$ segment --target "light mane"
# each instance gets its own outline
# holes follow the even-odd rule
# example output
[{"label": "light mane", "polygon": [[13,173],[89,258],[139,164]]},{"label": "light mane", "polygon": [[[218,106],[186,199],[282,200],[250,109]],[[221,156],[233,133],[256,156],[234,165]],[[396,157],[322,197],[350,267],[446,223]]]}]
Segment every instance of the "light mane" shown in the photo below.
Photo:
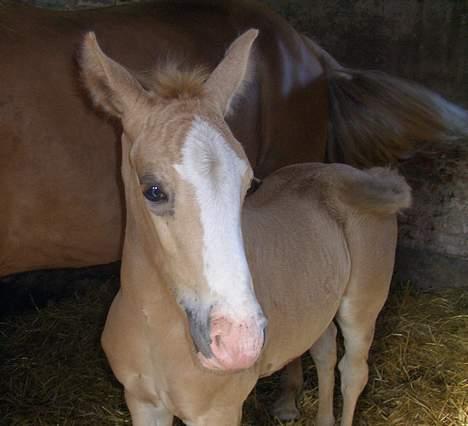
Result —
[{"label": "light mane", "polygon": [[153,92],[159,97],[167,100],[174,99],[183,100],[199,98],[203,97],[205,93],[204,84],[209,77],[209,73],[206,67],[199,65],[191,68],[190,70],[182,68],[180,64],[174,61],[169,61],[164,64],[154,69],[149,72],[138,75],[138,78],[145,88]]}]

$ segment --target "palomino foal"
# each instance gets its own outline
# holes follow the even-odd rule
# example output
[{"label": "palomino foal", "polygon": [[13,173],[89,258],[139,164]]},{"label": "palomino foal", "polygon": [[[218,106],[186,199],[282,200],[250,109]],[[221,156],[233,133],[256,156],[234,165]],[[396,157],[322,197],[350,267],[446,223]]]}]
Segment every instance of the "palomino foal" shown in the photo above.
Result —
[{"label": "palomino foal", "polygon": [[[224,120],[248,73],[250,50],[258,31],[248,30],[232,44],[223,60],[208,77],[199,72],[160,71],[143,86],[129,72],[102,53],[92,32],[85,37],[81,60],[84,80],[96,104],[123,121],[122,175],[126,194],[127,220],[122,262],[121,288],[110,309],[101,342],[116,376],[123,385],[134,425],[171,425],[174,415],[193,426],[239,426],[243,404],[259,377],[271,374],[310,348],[318,370],[320,393],[318,424],[333,425],[333,386],[336,357],[334,320],[335,316],[344,334],[346,353],[340,364],[344,402],[342,425],[351,425],[356,401],[367,380],[367,356],[377,315],[387,296],[393,266],[396,235],[396,212],[410,203],[410,190],[402,178],[384,168],[362,172],[345,165],[308,164],[286,167],[267,178],[259,190],[244,201],[253,173],[240,144],[236,141]],[[290,380],[274,411],[283,418],[295,413],[296,390]]]}]

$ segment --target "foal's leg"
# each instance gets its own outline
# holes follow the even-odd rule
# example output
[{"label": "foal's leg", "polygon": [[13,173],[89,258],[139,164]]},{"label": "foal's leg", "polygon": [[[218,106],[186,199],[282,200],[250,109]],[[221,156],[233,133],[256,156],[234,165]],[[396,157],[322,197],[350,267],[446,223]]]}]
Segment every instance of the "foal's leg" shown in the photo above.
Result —
[{"label": "foal's leg", "polygon": [[281,373],[280,384],[281,392],[279,397],[275,402],[271,410],[271,414],[283,421],[288,421],[298,418],[300,414],[297,405],[297,400],[303,388],[303,375],[301,358],[299,357],[288,364]]},{"label": "foal's leg", "polygon": [[148,402],[144,402],[136,398],[127,392],[125,392],[125,399],[131,415],[133,426],[172,426],[173,422],[173,415],[162,405],[158,406]]},{"label": "foal's leg", "polygon": [[[310,350],[310,353],[316,366],[319,385],[319,407],[317,417],[317,426],[329,426],[334,424],[333,405],[334,371],[336,364],[336,337],[337,331],[333,321],[321,336],[314,344]],[[271,410],[271,414],[284,421],[292,420],[298,418],[300,414],[297,405],[297,400],[303,388],[303,373],[302,369],[301,358],[298,358],[288,364],[283,371],[280,379],[281,393],[278,399]]]},{"label": "foal's leg", "polygon": [[356,405],[358,398],[368,381],[368,355],[374,334],[375,322],[380,309],[372,309],[371,302],[366,309],[360,303],[360,308],[346,302],[341,305],[338,313],[337,318],[344,340],[345,353],[339,364],[339,368],[341,375],[341,390],[343,398],[343,410],[341,424],[343,426],[351,426]]},{"label": "foal's leg", "polygon": [[357,401],[368,380],[368,367],[367,362],[369,349],[373,339],[374,325],[360,324],[356,321],[356,317],[352,314],[340,312],[338,316],[338,322],[344,338],[345,350],[345,354],[339,364],[339,368],[341,375],[341,389],[343,397],[343,412],[341,422],[342,426],[351,426]]},{"label": "foal's leg", "polygon": [[351,426],[358,397],[367,383],[368,379],[368,367],[367,363],[369,350],[373,339],[376,320],[387,298],[394,264],[394,255],[396,244],[397,226],[395,217],[363,215],[348,222],[346,235],[352,266],[352,273],[345,293],[341,300],[336,320],[340,328],[344,339],[345,353],[339,364],[339,368],[341,375],[341,389],[343,400],[342,426]]},{"label": "foal's leg", "polygon": [[337,358],[336,343],[337,329],[333,322],[332,322],[319,339],[310,349],[310,353],[316,366],[318,379],[319,403],[318,412],[316,422],[317,426],[332,426],[335,422],[333,411],[333,397],[335,374],[334,374]]}]

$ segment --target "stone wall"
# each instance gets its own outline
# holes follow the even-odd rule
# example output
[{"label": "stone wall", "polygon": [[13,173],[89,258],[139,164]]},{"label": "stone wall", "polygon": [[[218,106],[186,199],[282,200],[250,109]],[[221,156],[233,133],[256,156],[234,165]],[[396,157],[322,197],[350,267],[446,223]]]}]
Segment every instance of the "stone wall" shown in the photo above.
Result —
[{"label": "stone wall", "polygon": [[[468,106],[468,1],[463,0],[262,0],[288,19],[295,28],[310,35],[342,63],[351,67],[379,69],[395,75],[420,82],[464,106]],[[414,189],[414,207],[401,218],[400,239],[397,270],[401,279],[409,279],[421,287],[468,286],[468,149],[468,141],[459,141],[448,150],[443,143],[434,155],[414,158],[402,164],[402,170]],[[74,8],[127,3],[133,0],[24,0],[35,5]]]}]

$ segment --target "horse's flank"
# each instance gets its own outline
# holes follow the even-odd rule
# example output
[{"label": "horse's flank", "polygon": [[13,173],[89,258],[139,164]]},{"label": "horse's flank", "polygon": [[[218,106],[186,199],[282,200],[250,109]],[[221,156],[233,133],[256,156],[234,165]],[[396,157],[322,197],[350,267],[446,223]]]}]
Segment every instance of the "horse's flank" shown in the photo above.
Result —
[{"label": "horse's flank", "polygon": [[[282,165],[307,159],[320,160],[324,155],[326,139],[326,82],[314,79],[321,75],[321,67],[314,55],[306,52],[299,57],[295,54],[300,38],[286,22],[261,6],[241,2],[231,9],[230,2],[221,2],[215,8],[206,3],[190,2],[182,7],[178,4],[155,3],[126,7],[72,12],[43,10],[8,4],[0,9],[0,55],[9,59],[0,66],[1,79],[12,83],[1,87],[0,137],[1,141],[0,179],[5,184],[0,191],[3,204],[1,212],[0,275],[41,268],[76,267],[116,261],[121,255],[124,215],[123,196],[119,174],[119,148],[116,134],[118,127],[96,114],[82,90],[73,58],[83,33],[91,28],[96,30],[105,47],[131,70],[144,71],[160,67],[170,53],[169,62],[182,60],[185,69],[200,65],[212,70],[234,37],[250,25],[260,29],[254,79],[240,98],[229,121],[235,134],[242,143],[257,176],[262,177]],[[205,74],[188,79],[183,75],[185,95],[196,95]],[[167,80],[160,73],[159,93],[169,97],[174,96],[174,78]],[[278,73],[277,64],[286,62],[290,73]],[[303,89],[304,75],[312,83]],[[295,96],[283,93],[286,84]],[[304,106],[310,96],[315,100],[313,104]],[[275,104],[275,109],[261,107]]]}]

